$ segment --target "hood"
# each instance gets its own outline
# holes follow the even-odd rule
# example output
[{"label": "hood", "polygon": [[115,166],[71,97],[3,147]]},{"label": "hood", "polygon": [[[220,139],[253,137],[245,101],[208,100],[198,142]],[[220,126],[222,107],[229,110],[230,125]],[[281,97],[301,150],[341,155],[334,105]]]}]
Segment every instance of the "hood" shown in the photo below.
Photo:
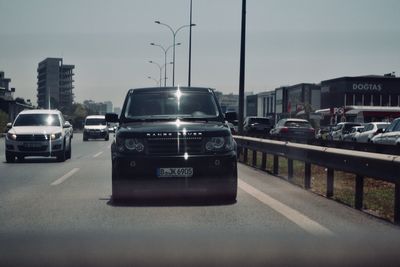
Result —
[{"label": "hood", "polygon": [[59,126],[19,126],[15,127],[12,127],[9,131],[9,133],[18,135],[19,134],[48,134],[61,132],[62,128]]},{"label": "hood", "polygon": [[178,123],[174,121],[170,122],[143,122],[131,123],[120,126],[118,131],[118,135],[125,136],[125,135],[129,136],[133,135],[139,137],[155,137],[165,135],[165,134],[174,136],[180,133],[186,133],[189,135],[215,136],[216,135],[225,136],[230,135],[230,130],[226,123],[218,122],[182,122]]}]

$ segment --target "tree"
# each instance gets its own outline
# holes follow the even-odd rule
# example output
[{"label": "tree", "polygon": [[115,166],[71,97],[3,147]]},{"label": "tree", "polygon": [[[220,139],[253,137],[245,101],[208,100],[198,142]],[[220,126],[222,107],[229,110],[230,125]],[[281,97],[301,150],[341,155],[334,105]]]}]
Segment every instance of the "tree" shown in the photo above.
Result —
[{"label": "tree", "polygon": [[4,133],[6,130],[6,125],[8,122],[8,114],[3,111],[0,110],[0,133]]},{"label": "tree", "polygon": [[72,106],[73,114],[72,112],[71,118],[71,122],[74,128],[82,128],[83,122],[87,115],[88,115],[88,111],[84,105],[80,103],[74,103]]}]

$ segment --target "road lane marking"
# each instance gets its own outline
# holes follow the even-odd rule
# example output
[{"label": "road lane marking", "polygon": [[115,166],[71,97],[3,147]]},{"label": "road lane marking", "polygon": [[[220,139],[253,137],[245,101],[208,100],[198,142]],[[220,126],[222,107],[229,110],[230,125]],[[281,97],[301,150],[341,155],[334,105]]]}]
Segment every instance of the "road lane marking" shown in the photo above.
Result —
[{"label": "road lane marking", "polygon": [[311,234],[316,235],[332,236],[333,232],[321,225],[317,222],[309,218],[303,214],[295,210],[271,197],[250,185],[246,183],[240,179],[238,179],[238,184],[241,189],[255,198],[261,202],[267,205],[306,231]]},{"label": "road lane marking", "polygon": [[58,185],[62,183],[66,180],[72,176],[81,169],[79,168],[75,168],[73,169],[69,172],[53,182],[53,183],[50,184],[53,186],[54,186]]},{"label": "road lane marking", "polygon": [[96,158],[102,154],[103,154],[103,151],[102,151],[100,152],[99,152],[94,155],[93,154],[93,158]]}]

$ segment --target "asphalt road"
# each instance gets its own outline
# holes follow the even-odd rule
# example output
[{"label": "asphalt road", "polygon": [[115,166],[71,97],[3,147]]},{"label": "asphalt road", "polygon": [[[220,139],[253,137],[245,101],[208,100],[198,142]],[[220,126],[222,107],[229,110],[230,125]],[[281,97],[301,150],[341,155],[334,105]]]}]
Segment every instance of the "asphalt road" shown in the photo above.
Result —
[{"label": "asphalt road", "polygon": [[172,203],[131,203],[124,205],[114,205],[110,199],[111,191],[111,180],[110,141],[96,141],[82,142],[82,134],[75,134],[72,146],[72,159],[62,163],[46,158],[29,158],[21,163],[6,164],[4,153],[4,138],[0,139],[0,266],[107,266],[144,265],[157,266],[161,265],[180,266],[253,266],[270,264],[274,266],[373,266],[377,265],[396,266],[400,259],[397,252],[400,244],[400,227],[396,226],[294,186],[281,179],[243,165],[239,164],[239,186],[237,203],[232,204],[216,203],[187,203],[182,200]]}]

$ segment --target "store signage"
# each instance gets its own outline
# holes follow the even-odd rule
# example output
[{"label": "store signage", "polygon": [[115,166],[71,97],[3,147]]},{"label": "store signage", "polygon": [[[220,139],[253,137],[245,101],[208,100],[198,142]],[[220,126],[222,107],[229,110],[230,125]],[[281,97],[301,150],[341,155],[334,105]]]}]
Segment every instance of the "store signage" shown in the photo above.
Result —
[{"label": "store signage", "polygon": [[353,84],[353,90],[370,91],[381,91],[383,87],[382,84],[378,84],[360,83],[356,83],[358,84]]}]

